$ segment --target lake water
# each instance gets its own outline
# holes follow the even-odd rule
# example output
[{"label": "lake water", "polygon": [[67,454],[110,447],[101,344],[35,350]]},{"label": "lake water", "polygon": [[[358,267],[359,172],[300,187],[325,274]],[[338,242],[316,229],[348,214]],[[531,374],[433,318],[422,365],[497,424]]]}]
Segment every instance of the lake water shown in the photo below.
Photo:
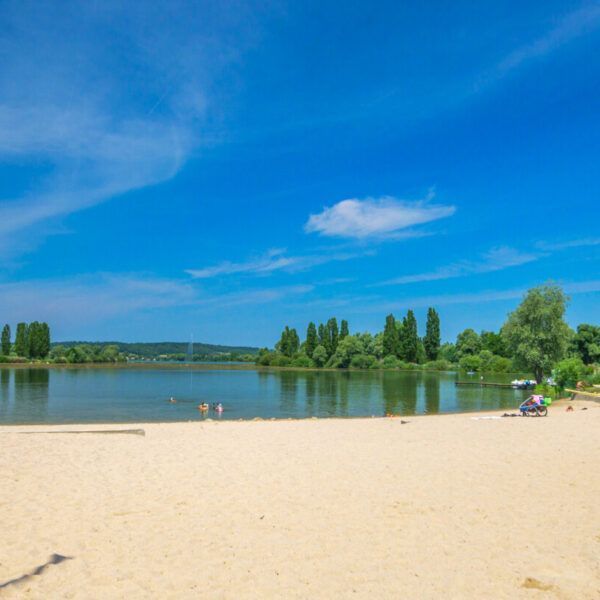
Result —
[{"label": "lake water", "polygon": [[[528,393],[512,389],[472,386],[455,386],[457,375],[452,373],[403,372],[393,371],[353,371],[331,372],[236,369],[169,369],[158,367],[154,368],[0,368],[0,424],[187,421],[207,418],[220,419],[284,418],[378,416],[390,413],[405,415],[515,409]],[[196,407],[201,402],[222,402],[225,409],[221,416],[214,413],[202,414]],[[509,375],[485,377],[489,381],[509,381],[514,377]],[[167,401],[171,396],[178,400],[174,405]],[[459,380],[470,379],[464,373]]]}]

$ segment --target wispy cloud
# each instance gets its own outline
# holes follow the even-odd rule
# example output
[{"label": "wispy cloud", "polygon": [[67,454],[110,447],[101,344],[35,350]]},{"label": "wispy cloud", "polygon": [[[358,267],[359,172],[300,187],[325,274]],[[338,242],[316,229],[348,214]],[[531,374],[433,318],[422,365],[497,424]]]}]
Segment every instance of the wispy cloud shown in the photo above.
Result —
[{"label": "wispy cloud", "polygon": [[258,275],[267,275],[277,271],[294,272],[304,271],[322,264],[339,261],[346,261],[368,255],[373,255],[374,251],[352,252],[332,252],[325,254],[319,254],[292,256],[286,255],[286,249],[272,249],[260,257],[239,263],[224,261],[219,264],[199,269],[189,269],[185,272],[195,279],[202,279],[239,274]]},{"label": "wispy cloud", "polygon": [[[243,7],[236,16],[217,9],[208,13],[180,5],[167,13],[170,27],[163,27],[164,9],[133,4],[123,7],[117,4],[77,3],[58,13],[51,5],[4,3],[0,8],[4,32],[0,47],[2,66],[0,73],[0,156],[6,163],[44,167],[44,175],[30,181],[27,189],[14,197],[0,198],[0,250],[3,256],[26,249],[22,244],[14,245],[25,229],[30,240],[44,236],[50,230],[42,224],[98,204],[132,190],[154,185],[174,176],[196,148],[212,143],[203,130],[207,128],[208,110],[214,98],[213,76],[233,61],[248,44],[252,18]],[[237,33],[234,38],[215,35],[225,25]],[[105,44],[102,35],[107,30],[114,44]],[[211,124],[219,117],[217,107],[211,114]]]},{"label": "wispy cloud", "polygon": [[452,263],[441,267],[432,271],[416,274],[407,275],[387,280],[375,285],[403,285],[413,283],[448,279],[503,270],[504,269],[532,262],[540,258],[541,253],[522,252],[513,248],[504,246],[492,249],[486,253],[477,261],[470,261],[466,260]]},{"label": "wispy cloud", "polygon": [[434,194],[430,194],[425,200],[417,201],[402,200],[389,196],[378,198],[354,199],[346,199],[324,209],[321,213],[311,215],[305,226],[306,233],[318,233],[324,236],[361,239],[370,238],[408,237],[418,235],[411,227],[448,217],[455,213],[456,207],[449,205],[436,205],[429,202]]},{"label": "wispy cloud", "polygon": [[[430,295],[409,297],[386,301],[378,300],[372,297],[370,301],[363,299],[359,302],[351,300],[347,303],[357,308],[353,312],[371,314],[405,310],[409,308],[422,308],[432,306],[459,305],[477,304],[519,299],[525,295],[528,288],[521,287],[504,290],[487,290],[469,293]],[[600,293],[600,280],[584,280],[586,281],[560,283],[563,289],[568,295]]]},{"label": "wispy cloud", "polygon": [[283,286],[268,288],[247,290],[210,297],[200,301],[199,305],[219,307],[219,309],[227,307],[247,305],[259,305],[280,302],[288,298],[293,297],[303,296],[310,293],[315,289],[313,285],[309,284],[299,284],[301,285]]},{"label": "wispy cloud", "polygon": [[596,246],[600,245],[600,238],[582,238],[580,239],[568,240],[560,242],[550,242],[542,241],[535,245],[542,250],[553,251],[558,251],[573,248]]},{"label": "wispy cloud", "polygon": [[58,324],[65,322],[80,324],[101,321],[110,317],[147,310],[175,307],[195,304],[199,298],[197,292],[189,283],[171,279],[157,278],[141,274],[135,275],[95,274],[66,278],[46,280],[41,279],[14,283],[0,284],[0,313],[12,322],[39,319]]},{"label": "wispy cloud", "polygon": [[553,52],[562,46],[577,38],[596,30],[600,25],[600,3],[595,2],[568,13],[559,20],[554,27],[536,39],[515,49],[499,62],[493,70],[488,73],[483,82],[488,82],[501,78],[510,72],[535,59],[541,58]]}]

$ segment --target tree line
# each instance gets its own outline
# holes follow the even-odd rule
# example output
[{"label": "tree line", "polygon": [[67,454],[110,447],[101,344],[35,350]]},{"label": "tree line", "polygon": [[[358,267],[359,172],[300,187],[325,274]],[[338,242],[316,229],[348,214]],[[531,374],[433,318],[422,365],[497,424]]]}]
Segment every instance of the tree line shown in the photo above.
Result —
[{"label": "tree line", "polygon": [[51,337],[49,325],[44,322],[34,321],[30,323],[21,322],[17,324],[14,342],[14,345],[11,340],[11,329],[9,324],[4,325],[0,339],[0,353],[3,357],[7,358],[12,355],[23,358],[40,359],[46,358],[49,355],[51,346]]},{"label": "tree line", "polygon": [[499,372],[522,371],[533,373],[538,381],[550,374],[560,361],[567,360],[580,375],[590,371],[587,366],[600,361],[600,327],[581,323],[574,332],[563,319],[568,300],[560,286],[544,285],[529,290],[516,310],[510,313],[500,331],[476,331],[470,327],[458,334],[455,342],[441,343],[440,318],[435,308],[428,308],[424,335],[419,337],[417,320],[413,310],[408,310],[401,319],[391,314],[386,317],[382,330],[374,335],[370,333],[350,333],[347,320],[342,320],[339,328],[337,319],[333,317],[323,324],[308,323],[303,343],[296,329],[286,326],[273,351],[263,347],[259,352],[256,363],[263,366],[319,368],[363,368],[454,370]]}]

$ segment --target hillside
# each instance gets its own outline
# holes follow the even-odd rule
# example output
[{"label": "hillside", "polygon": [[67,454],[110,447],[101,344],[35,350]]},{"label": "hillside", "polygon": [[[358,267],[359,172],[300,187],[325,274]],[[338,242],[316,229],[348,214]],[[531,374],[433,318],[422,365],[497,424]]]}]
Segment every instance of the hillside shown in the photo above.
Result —
[{"label": "hillside", "polygon": [[[145,358],[156,358],[163,355],[168,355],[187,354],[189,345],[189,342],[160,342],[138,343],[129,343],[114,341],[101,342],[79,341],[65,341],[53,343],[53,347],[58,346],[69,347],[82,345],[99,346],[104,346],[113,345],[118,347],[119,351],[129,355],[134,355]],[[218,345],[195,342],[193,345],[193,351],[194,355],[203,355],[212,356],[222,354],[256,354],[259,349],[255,347]]]}]

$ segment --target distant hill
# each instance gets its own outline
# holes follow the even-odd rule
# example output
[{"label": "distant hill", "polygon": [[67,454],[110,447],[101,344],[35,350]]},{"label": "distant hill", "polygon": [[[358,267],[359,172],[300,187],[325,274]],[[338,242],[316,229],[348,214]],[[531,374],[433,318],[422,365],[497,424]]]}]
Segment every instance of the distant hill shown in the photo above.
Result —
[{"label": "distant hill", "polygon": [[[65,341],[63,342],[56,342],[51,345],[69,347],[81,345],[100,346],[104,346],[113,345],[118,347],[120,352],[130,355],[135,355],[145,358],[156,358],[162,355],[187,354],[189,342],[162,342],[140,343],[127,343],[115,341],[100,342],[80,341]],[[194,342],[193,347],[194,355],[200,355],[237,354],[254,354],[258,353],[259,348],[255,347],[217,345]]]}]

